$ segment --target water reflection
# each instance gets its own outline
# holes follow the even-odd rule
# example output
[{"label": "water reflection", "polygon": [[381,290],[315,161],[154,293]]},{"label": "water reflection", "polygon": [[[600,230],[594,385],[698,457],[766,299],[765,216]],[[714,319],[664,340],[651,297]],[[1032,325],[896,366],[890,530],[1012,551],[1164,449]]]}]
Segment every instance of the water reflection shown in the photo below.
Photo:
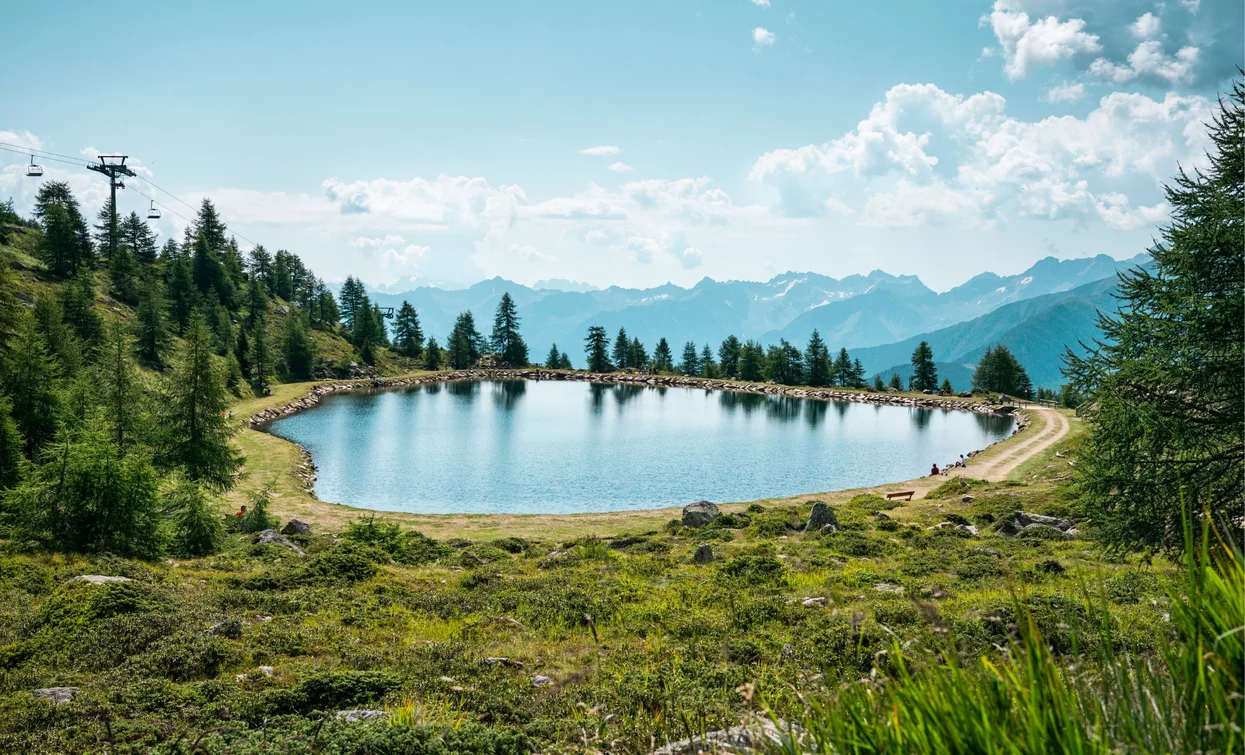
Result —
[{"label": "water reflection", "polygon": [[513,411],[526,392],[526,382],[516,380],[496,382],[492,383],[491,395],[496,406],[507,411]]},{"label": "water reflection", "polygon": [[[823,422],[830,406],[830,402],[813,400],[805,401],[804,416],[809,426],[815,428]],[[840,404],[835,404],[837,410]],[[841,411],[840,417],[844,416]]]},{"label": "water reflection", "polygon": [[730,413],[741,411],[746,417],[764,405],[766,397],[762,395],[729,391],[720,391],[719,396],[719,405]]},{"label": "water reflection", "polygon": [[476,381],[452,381],[446,383],[446,390],[453,396],[471,401],[481,390],[481,383]]},{"label": "water reflection", "polygon": [[933,411],[929,409],[919,408],[914,408],[910,410],[910,416],[914,427],[919,430],[923,430],[928,428],[933,417]]}]

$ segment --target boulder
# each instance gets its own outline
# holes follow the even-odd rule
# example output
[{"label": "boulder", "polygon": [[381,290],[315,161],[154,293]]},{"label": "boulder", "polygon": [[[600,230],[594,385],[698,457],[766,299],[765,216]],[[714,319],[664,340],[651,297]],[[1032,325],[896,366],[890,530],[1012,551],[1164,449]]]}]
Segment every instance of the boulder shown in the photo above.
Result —
[{"label": "boulder", "polygon": [[133,582],[133,579],[121,576],[91,575],[80,575],[70,579],[69,582],[79,582],[96,585],[111,583],[118,583]]},{"label": "boulder", "polygon": [[1073,526],[1073,521],[1021,511],[1014,514],[1014,520],[1020,528],[1035,524],[1047,525],[1062,530],[1067,530]]},{"label": "boulder", "polygon": [[292,535],[311,535],[311,525],[296,519],[292,519],[281,529],[281,534],[289,536]]},{"label": "boulder", "polygon": [[1065,537],[1075,524],[1070,520],[1040,515],[1022,511],[1017,511],[1010,517],[999,520],[995,525],[995,530],[1000,534],[1007,536],[1012,536],[1024,533],[1033,537],[1051,537],[1049,530],[1053,529]]},{"label": "boulder", "polygon": [[287,548],[301,557],[306,555],[302,549],[293,543],[284,535],[272,529],[267,529],[258,533],[255,540],[255,544],[277,544]]},{"label": "boulder", "polygon": [[975,501],[975,497],[971,495],[965,495],[960,499],[964,503],[971,503]]},{"label": "boulder", "polygon": [[[702,753],[754,753],[759,751],[785,749],[783,745],[789,742],[790,737],[787,731],[769,719],[759,719],[732,728],[712,731],[668,744],[653,751],[650,755],[698,755]],[[804,748],[791,747],[791,751],[798,751]]]},{"label": "boulder", "polygon": [[873,589],[880,592],[894,593],[898,594],[904,592],[903,588],[894,584],[884,583],[881,583],[873,585]]},{"label": "boulder", "polygon": [[824,597],[810,597],[801,601],[801,606],[808,608],[824,608],[827,603],[827,599]]},{"label": "boulder", "polygon": [[682,513],[682,525],[690,527],[699,527],[707,525],[720,516],[719,508],[710,501],[698,501],[684,507]]},{"label": "boulder", "polygon": [[335,718],[351,722],[370,719],[382,719],[387,718],[391,715],[387,711],[372,709],[350,709],[336,711]]},{"label": "boulder", "polygon": [[32,691],[36,697],[47,700],[56,705],[64,704],[70,701],[80,692],[80,688],[76,687],[62,686],[64,687],[53,687],[36,689]]},{"label": "boulder", "polygon": [[832,508],[824,502],[818,501],[813,504],[804,532],[817,532],[822,531],[828,525],[838,528],[837,518]]},{"label": "boulder", "polygon": [[533,686],[540,688],[553,686],[556,683],[552,677],[545,675],[534,675],[532,679]]},{"label": "boulder", "polygon": [[713,550],[709,543],[701,543],[696,549],[693,556],[694,562],[698,564],[707,564],[713,562],[715,557]]}]

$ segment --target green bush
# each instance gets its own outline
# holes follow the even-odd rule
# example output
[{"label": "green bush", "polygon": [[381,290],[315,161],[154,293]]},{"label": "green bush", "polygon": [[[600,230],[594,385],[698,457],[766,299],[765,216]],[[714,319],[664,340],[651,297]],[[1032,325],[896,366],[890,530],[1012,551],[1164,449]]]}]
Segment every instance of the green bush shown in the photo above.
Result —
[{"label": "green bush", "polygon": [[270,514],[272,493],[275,488],[275,481],[270,481],[262,487],[247,493],[249,508],[238,524],[238,530],[244,533],[252,534],[277,527],[279,523],[278,519]]},{"label": "green bush", "polygon": [[172,513],[174,535],[170,550],[176,555],[186,557],[200,557],[218,552],[222,547],[226,535],[223,521],[204,488],[197,483],[186,479],[175,482],[168,496],[168,503]]},{"label": "green bush", "polygon": [[299,578],[302,583],[320,586],[350,584],[368,579],[376,573],[378,560],[385,557],[382,551],[368,546],[350,542],[344,542],[338,546],[311,557]]}]

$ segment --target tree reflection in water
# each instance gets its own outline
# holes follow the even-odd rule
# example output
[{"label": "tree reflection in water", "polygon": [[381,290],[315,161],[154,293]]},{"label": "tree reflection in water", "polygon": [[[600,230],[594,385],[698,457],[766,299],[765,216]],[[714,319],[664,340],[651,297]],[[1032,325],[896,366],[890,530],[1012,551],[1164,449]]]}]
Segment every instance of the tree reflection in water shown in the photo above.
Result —
[{"label": "tree reflection in water", "polygon": [[527,386],[524,380],[510,380],[490,383],[492,387],[491,394],[496,407],[509,411],[513,410],[525,394]]}]

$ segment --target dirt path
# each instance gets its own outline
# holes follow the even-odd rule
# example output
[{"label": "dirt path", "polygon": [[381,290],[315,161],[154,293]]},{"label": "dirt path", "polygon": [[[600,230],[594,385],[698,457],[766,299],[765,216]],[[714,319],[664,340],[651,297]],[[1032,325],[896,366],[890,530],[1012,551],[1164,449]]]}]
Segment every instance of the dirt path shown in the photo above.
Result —
[{"label": "dirt path", "polygon": [[988,455],[979,462],[975,459],[966,467],[953,470],[953,476],[964,476],[992,481],[1003,481],[1017,468],[1067,435],[1071,427],[1070,421],[1063,413],[1051,408],[1035,406],[1030,408],[1033,426],[1027,438],[1013,445],[1008,445],[996,455]]}]

